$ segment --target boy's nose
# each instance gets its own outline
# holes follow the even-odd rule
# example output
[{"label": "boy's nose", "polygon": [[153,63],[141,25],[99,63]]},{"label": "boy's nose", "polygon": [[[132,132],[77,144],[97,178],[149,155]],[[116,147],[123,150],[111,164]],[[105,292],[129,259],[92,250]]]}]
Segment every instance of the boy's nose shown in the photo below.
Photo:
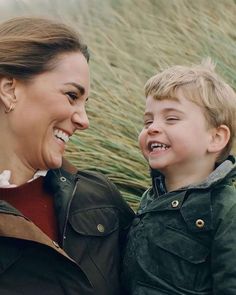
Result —
[{"label": "boy's nose", "polygon": [[89,126],[89,120],[87,114],[85,110],[79,110],[81,111],[74,112],[73,117],[72,115],[72,120],[76,127],[76,129],[81,130],[87,129]]},{"label": "boy's nose", "polygon": [[162,128],[160,124],[156,122],[154,122],[148,126],[148,132],[149,134],[156,133],[160,133],[162,130]]}]

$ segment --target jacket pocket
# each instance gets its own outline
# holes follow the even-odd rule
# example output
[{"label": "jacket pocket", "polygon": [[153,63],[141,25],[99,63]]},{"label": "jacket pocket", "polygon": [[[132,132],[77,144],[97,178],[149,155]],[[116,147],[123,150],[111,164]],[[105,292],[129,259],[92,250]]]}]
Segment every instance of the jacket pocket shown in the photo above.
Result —
[{"label": "jacket pocket", "polygon": [[69,221],[74,231],[82,235],[89,236],[95,236],[99,237],[106,236],[117,230],[119,227],[119,222],[117,214],[113,208],[97,208],[95,209],[91,209],[80,211],[76,211],[70,216]]},{"label": "jacket pocket", "polygon": [[68,252],[80,265],[90,279],[92,284],[96,290],[97,294],[109,295],[111,291],[111,294],[119,294],[119,289],[118,280],[119,274],[118,274],[120,262],[119,239],[119,225],[118,212],[112,207],[108,207],[104,208],[96,208],[85,210],[78,210],[71,215],[69,219],[70,227],[68,227],[68,237],[66,245]]},{"label": "jacket pocket", "polygon": [[200,291],[210,289],[211,285],[209,254],[209,249],[204,245],[199,242],[185,232],[166,226],[164,230],[159,234],[154,230],[148,242],[148,250],[151,254],[145,263],[147,268],[157,277],[164,281],[168,281],[171,285],[181,289]]},{"label": "jacket pocket", "polygon": [[161,238],[157,239],[155,244],[159,247],[172,254],[176,256],[193,264],[197,264],[205,262],[209,254],[209,249],[205,246],[197,241],[188,236],[184,233],[171,227],[167,226],[165,231],[162,233]]}]

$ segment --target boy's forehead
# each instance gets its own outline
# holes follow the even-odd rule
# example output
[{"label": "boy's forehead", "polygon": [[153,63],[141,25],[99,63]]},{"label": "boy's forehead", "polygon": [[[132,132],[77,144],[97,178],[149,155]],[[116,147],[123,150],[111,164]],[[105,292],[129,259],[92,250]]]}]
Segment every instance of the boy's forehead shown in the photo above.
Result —
[{"label": "boy's forehead", "polygon": [[181,107],[181,103],[180,99],[165,97],[164,99],[164,97],[160,99],[155,97],[156,96],[149,95],[146,100],[145,110],[145,114],[150,114],[162,109],[180,109]]},{"label": "boy's forehead", "polygon": [[146,106],[148,106],[150,104],[157,102],[180,102],[181,100],[181,98],[179,98],[176,96],[160,96],[152,95],[148,95],[146,99]]},{"label": "boy's forehead", "polygon": [[161,101],[164,100],[168,100],[179,101],[183,98],[185,98],[187,100],[194,102],[199,102],[199,93],[194,85],[190,84],[186,85],[182,85],[173,89],[167,92],[163,91],[163,94],[161,90],[151,92],[147,97],[147,98],[150,97],[153,99]]},{"label": "boy's forehead", "polygon": [[193,108],[200,107],[202,106],[197,103],[197,100],[188,97],[184,92],[180,91],[178,91],[175,96],[169,96],[157,97],[154,95],[149,95],[146,100],[145,113],[152,113],[156,111],[157,110],[163,110],[167,111],[174,110],[180,111],[187,108]]},{"label": "boy's forehead", "polygon": [[147,96],[146,101],[146,102],[151,101],[166,101],[164,100],[168,101],[166,100],[173,101],[179,101],[181,97],[181,94],[180,96],[176,95],[163,96],[159,96],[158,94],[158,96],[154,94],[151,94]]}]

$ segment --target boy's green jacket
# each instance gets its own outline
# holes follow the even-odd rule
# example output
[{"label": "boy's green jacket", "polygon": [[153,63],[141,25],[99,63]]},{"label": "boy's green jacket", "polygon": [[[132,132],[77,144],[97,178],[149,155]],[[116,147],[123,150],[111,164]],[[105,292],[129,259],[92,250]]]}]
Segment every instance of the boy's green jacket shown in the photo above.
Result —
[{"label": "boy's green jacket", "polygon": [[153,176],[153,187],[145,192],[130,232],[124,260],[123,282],[127,290],[127,294],[138,295],[191,295],[236,295],[236,169],[235,158],[231,156],[214,170],[204,182],[197,186],[192,186],[168,193],[164,192],[163,177],[159,174]]}]

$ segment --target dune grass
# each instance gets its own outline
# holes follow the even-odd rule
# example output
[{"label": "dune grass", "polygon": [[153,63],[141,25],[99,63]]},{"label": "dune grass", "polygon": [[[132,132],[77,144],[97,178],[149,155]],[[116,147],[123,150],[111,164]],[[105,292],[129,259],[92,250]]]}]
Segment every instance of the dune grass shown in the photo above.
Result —
[{"label": "dune grass", "polygon": [[127,200],[135,207],[142,193],[150,184],[148,167],[139,151],[137,141],[139,132],[142,127],[142,116],[144,104],[143,86],[148,78],[169,65],[198,63],[203,58],[210,56],[217,64],[217,71],[236,89],[236,3],[232,0],[98,0],[86,0],[48,1],[44,0],[24,1],[11,0],[2,6],[0,1],[0,14],[2,18],[19,15],[33,15],[54,16],[71,24],[80,30],[91,51],[90,67],[91,71],[91,93],[87,109],[90,120],[90,129],[74,136],[68,147],[66,155],[79,169],[87,169],[100,171],[106,174],[115,182]]}]

